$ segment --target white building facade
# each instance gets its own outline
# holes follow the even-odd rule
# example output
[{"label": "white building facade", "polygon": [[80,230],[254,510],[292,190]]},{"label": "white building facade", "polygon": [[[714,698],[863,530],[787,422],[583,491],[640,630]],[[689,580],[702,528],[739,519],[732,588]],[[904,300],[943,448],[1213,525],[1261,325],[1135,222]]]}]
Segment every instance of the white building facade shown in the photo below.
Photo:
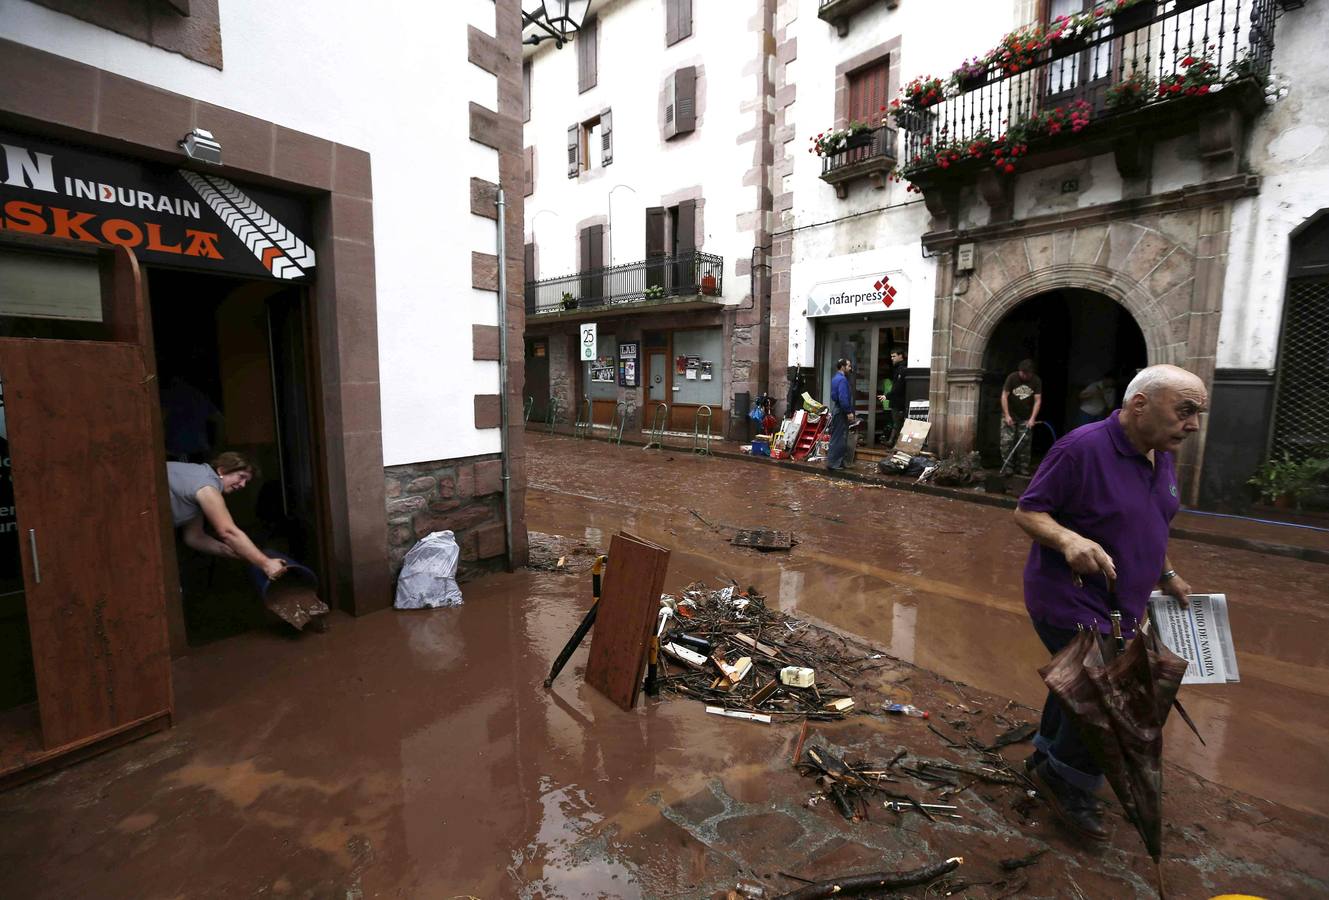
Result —
[{"label": "white building facade", "polygon": [[[604,426],[625,417],[632,429],[649,429],[656,414],[672,429],[689,431],[709,413],[713,432],[746,433],[746,406],[765,386],[769,329],[764,307],[766,269],[752,264],[764,251],[770,228],[770,79],[766,46],[772,22],[770,5],[757,2],[693,3],[686,0],[622,0],[591,4],[591,15],[574,42],[557,49],[550,40],[526,51],[524,77],[530,106],[523,137],[531,175],[527,185],[526,397],[533,421],[549,420],[570,421],[590,418]],[[598,341],[591,359],[580,358],[581,325],[595,324]]]},{"label": "white building facade", "polygon": [[[928,402],[934,448],[995,456],[1002,381],[1020,359],[1034,358],[1043,380],[1045,427],[1035,432],[1039,450],[1078,422],[1079,390],[1105,376],[1123,383],[1140,366],[1167,361],[1189,367],[1209,383],[1215,411],[1181,460],[1186,502],[1237,503],[1249,498],[1244,482],[1269,451],[1324,455],[1328,422],[1314,362],[1328,345],[1323,210],[1329,202],[1326,117],[1317,102],[1329,73],[1311,38],[1329,24],[1320,5],[1268,0],[1146,1],[1115,17],[1088,0],[955,4],[964,10],[938,29],[934,7],[849,0],[781,0],[776,14],[776,136],[771,308],[773,335],[787,325],[787,340],[772,339],[771,373],[780,372],[783,351],[794,374],[824,393],[832,361],[843,355],[857,360],[859,411],[872,413],[887,349],[907,346],[910,399]],[[861,135],[818,155],[809,139],[857,123]],[[957,72],[965,60],[984,56],[1007,36],[1016,53]],[[907,92],[915,79],[925,82],[917,98]],[[880,286],[897,288],[890,308]]]}]

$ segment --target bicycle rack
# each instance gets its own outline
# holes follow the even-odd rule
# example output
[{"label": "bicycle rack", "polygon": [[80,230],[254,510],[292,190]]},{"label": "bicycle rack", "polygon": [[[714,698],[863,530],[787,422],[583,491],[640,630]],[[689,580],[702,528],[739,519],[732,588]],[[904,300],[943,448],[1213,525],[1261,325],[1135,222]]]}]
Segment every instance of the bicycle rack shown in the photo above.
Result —
[{"label": "bicycle rack", "polygon": [[547,412],[546,424],[549,433],[554,433],[555,426],[563,410],[563,406],[560,396],[551,395]]},{"label": "bicycle rack", "polygon": [[524,418],[524,424],[529,424],[530,419],[534,406],[534,397],[528,397],[525,399]]},{"label": "bicycle rack", "polygon": [[[702,405],[696,411],[694,418],[694,430],[692,451],[694,454],[711,455],[710,444],[712,437],[712,411],[708,405]],[[701,435],[701,425],[704,419],[705,425],[705,435]]]},{"label": "bicycle rack", "polygon": [[593,410],[592,403],[589,397],[584,397],[581,407],[581,411],[585,413],[584,421],[579,413],[574,428],[574,437],[586,439],[590,437],[593,420]]},{"label": "bicycle rack", "polygon": [[614,415],[610,424],[610,440],[615,442],[621,446],[627,415],[627,405],[623,401],[616,404]]},{"label": "bicycle rack", "polygon": [[669,415],[669,408],[667,403],[662,402],[657,405],[652,418],[652,424],[650,429],[648,443],[641,449],[663,449],[663,435],[668,423]]}]

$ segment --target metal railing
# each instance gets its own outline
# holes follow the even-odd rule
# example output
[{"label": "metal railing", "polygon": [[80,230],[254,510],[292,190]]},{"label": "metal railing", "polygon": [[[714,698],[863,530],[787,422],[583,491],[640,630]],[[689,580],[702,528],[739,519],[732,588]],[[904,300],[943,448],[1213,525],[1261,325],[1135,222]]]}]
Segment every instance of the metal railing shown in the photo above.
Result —
[{"label": "metal railing", "polygon": [[822,175],[826,176],[869,159],[879,159],[889,162],[894,162],[896,156],[897,138],[897,129],[888,125],[882,125],[869,131],[850,136],[844,149],[824,156],[822,160]]},{"label": "metal railing", "polygon": [[525,283],[525,301],[527,314],[555,313],[567,310],[592,309],[694,295],[722,296],[723,257],[697,251],[582,272],[565,276]]},{"label": "metal railing", "polygon": [[[1014,62],[1017,71],[1004,70],[994,63],[977,75],[957,94],[923,110],[905,109],[897,120],[906,131],[905,166],[926,164],[937,148],[987,139],[998,139],[1011,130],[1059,107],[1069,112],[1077,104],[1095,121],[1140,108],[1145,104],[1185,94],[1185,88],[1215,79],[1203,93],[1217,92],[1240,78],[1268,79],[1274,44],[1275,0],[1146,0],[1114,16],[1103,15],[1098,26],[1074,39],[1054,41]],[[1160,95],[1162,85],[1182,85],[1179,90]]]}]

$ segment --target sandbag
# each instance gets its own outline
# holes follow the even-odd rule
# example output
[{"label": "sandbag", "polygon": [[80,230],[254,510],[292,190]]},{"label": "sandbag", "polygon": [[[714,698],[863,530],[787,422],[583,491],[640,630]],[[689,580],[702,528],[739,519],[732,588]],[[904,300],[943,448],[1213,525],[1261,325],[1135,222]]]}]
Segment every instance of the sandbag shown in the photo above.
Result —
[{"label": "sandbag", "polygon": [[455,578],[459,556],[459,549],[452,530],[432,533],[421,539],[406,555],[398,582],[394,605],[398,609],[434,608],[461,605],[463,598]]}]

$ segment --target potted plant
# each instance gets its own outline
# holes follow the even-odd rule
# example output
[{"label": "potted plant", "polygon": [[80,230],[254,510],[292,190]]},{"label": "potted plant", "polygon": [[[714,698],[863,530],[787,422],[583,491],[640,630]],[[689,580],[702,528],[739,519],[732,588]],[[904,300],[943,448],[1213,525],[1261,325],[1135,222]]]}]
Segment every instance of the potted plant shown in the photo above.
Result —
[{"label": "potted plant", "polygon": [[643,295],[645,299],[660,299],[664,297],[665,293],[664,285],[656,284],[645,287]]},{"label": "potted plant", "polygon": [[1158,0],[1110,0],[1104,5],[1111,19],[1115,35],[1122,35],[1142,28],[1154,19],[1157,13]]},{"label": "potted plant", "polygon": [[705,295],[715,295],[717,291],[717,280],[714,274],[706,273],[700,278],[701,293]]},{"label": "potted plant", "polygon": [[941,102],[945,99],[946,94],[942,79],[928,75],[916,78],[905,85],[901,90],[900,105],[918,110],[924,110]]},{"label": "potted plant", "polygon": [[1157,84],[1147,72],[1136,71],[1107,89],[1104,102],[1108,108],[1118,110],[1130,109],[1144,104],[1154,97],[1157,90]]},{"label": "potted plant", "polygon": [[576,309],[578,305],[578,300],[569,292],[566,291],[562,292],[561,303],[563,310],[569,310]]},{"label": "potted plant", "polygon": [[986,59],[976,57],[964,62],[952,72],[950,82],[958,92],[974,90],[986,84],[989,77],[989,65]]},{"label": "potted plant", "polygon": [[1217,89],[1222,80],[1219,68],[1204,54],[1197,55],[1189,53],[1179,60],[1177,70],[1159,81],[1157,90],[1159,99],[1167,99],[1179,96],[1201,96]]},{"label": "potted plant", "polygon": [[1292,460],[1289,454],[1285,453],[1282,459],[1268,459],[1258,467],[1247,483],[1258,490],[1261,500],[1281,509],[1291,508],[1298,479],[1298,471],[1299,464]]},{"label": "potted plant", "polygon": [[1095,18],[1089,14],[1077,14],[1069,16],[1059,16],[1048,26],[1044,41],[1049,50],[1049,57],[1056,58],[1080,52],[1087,48],[1095,30]]},{"label": "potted plant", "polygon": [[987,54],[986,61],[1008,75],[1016,74],[1035,65],[1042,51],[1046,46],[1043,26],[1035,24],[1011,32],[1005,35],[996,47]]}]

